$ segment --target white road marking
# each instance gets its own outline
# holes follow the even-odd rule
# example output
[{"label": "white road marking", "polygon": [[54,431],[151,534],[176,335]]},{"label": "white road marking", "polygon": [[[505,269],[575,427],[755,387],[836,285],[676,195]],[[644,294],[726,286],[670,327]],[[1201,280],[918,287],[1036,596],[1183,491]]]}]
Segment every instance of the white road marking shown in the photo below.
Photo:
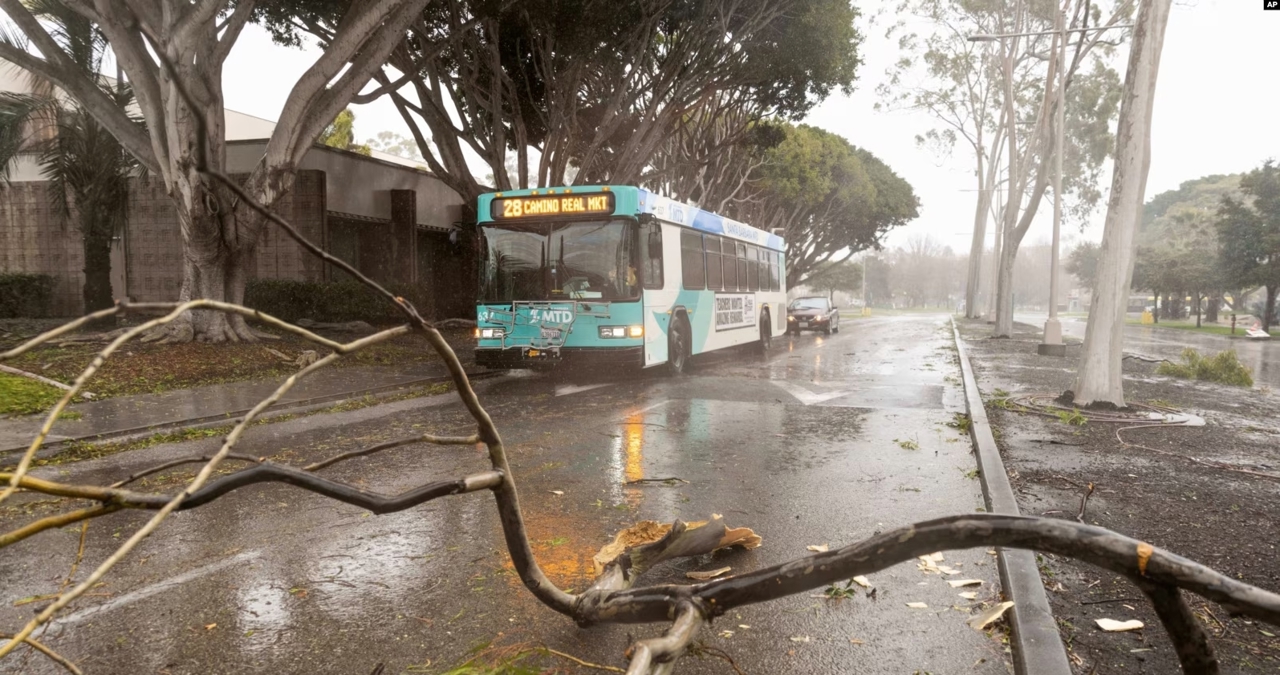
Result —
[{"label": "white road marking", "polygon": [[260,556],[260,551],[246,551],[213,563],[206,565],[127,593],[96,606],[87,608],[57,619],[53,623],[69,624],[78,623],[95,615],[121,608],[150,597],[185,583],[214,573]]},{"label": "white road marking", "polygon": [[591,390],[607,386],[613,383],[600,383],[602,384],[584,385],[559,385],[556,387],[555,394],[557,397]]},{"label": "white road marking", "polygon": [[646,407],[631,412],[627,415],[636,415],[647,412],[666,404],[670,402],[670,399],[666,399],[658,402]]},{"label": "white road marking", "polygon": [[792,383],[780,380],[775,380],[771,382],[776,386],[782,389],[807,406],[816,404],[849,395],[852,392],[846,391],[836,391],[820,393],[812,392],[797,385]]}]

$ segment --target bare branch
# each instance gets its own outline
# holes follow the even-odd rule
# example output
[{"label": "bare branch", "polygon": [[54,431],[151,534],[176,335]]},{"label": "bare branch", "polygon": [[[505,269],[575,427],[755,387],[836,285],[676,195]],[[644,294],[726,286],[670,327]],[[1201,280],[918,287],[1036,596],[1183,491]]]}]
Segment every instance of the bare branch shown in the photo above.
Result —
[{"label": "bare branch", "polygon": [[418,435],[391,441],[362,449],[345,453],[304,467],[304,471],[315,471],[352,458],[370,455],[381,451],[418,443],[428,443],[440,445],[475,445],[480,442],[479,437],[475,435],[467,437],[444,437],[427,434]]},{"label": "bare branch", "polygon": [[98,505],[91,507],[40,519],[23,527],[0,535],[0,549],[46,530],[62,527],[77,522],[83,521],[113,512],[123,507],[117,505]]},{"label": "bare branch", "polygon": [[[83,675],[82,671],[72,662],[33,638],[27,637],[23,641],[34,649],[40,652],[66,670],[74,675]],[[10,639],[14,637],[12,634],[0,633],[0,638],[5,639]]]}]

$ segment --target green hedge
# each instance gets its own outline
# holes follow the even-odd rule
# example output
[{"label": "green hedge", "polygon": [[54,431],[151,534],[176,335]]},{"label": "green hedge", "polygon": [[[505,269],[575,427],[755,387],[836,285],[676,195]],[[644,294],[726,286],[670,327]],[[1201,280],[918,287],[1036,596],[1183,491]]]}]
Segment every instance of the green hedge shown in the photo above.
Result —
[{"label": "green hedge", "polygon": [[0,273],[0,318],[35,318],[48,316],[51,310],[53,290],[55,282],[54,278],[48,275],[16,273]]},{"label": "green hedge", "polygon": [[[269,279],[250,281],[246,288],[245,305],[290,322],[303,318],[325,322],[340,322],[360,320],[372,323],[393,323],[403,321],[405,317],[391,302],[361,284],[350,282],[324,283]],[[410,301],[421,310],[425,307],[425,289],[408,285],[394,284],[387,286],[388,290]]]}]

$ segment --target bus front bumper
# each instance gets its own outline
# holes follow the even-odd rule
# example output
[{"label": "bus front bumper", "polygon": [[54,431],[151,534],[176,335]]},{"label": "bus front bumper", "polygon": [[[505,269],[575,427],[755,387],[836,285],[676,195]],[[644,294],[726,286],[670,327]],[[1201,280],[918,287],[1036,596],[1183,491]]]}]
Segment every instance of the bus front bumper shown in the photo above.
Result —
[{"label": "bus front bumper", "polygon": [[531,368],[561,366],[575,367],[582,366],[629,366],[640,367],[643,362],[643,345],[622,347],[562,347],[557,350],[542,350],[519,347],[503,349],[479,348],[475,349],[475,362],[478,366],[492,368]]}]

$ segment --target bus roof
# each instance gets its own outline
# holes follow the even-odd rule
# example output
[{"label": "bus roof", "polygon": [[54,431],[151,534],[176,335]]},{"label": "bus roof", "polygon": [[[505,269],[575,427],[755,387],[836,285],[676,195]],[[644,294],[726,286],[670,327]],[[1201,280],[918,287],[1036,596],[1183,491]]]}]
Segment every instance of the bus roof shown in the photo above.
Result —
[{"label": "bus roof", "polygon": [[616,200],[615,213],[625,215],[650,214],[665,221],[672,222],[705,232],[724,236],[780,251],[784,249],[784,240],[779,236],[726,217],[666,197],[643,188],[619,185],[586,185],[567,188],[547,188],[515,190],[479,195],[478,214],[480,223],[493,221],[489,206],[495,197],[534,196],[553,194],[578,194],[598,192],[613,192]]}]

